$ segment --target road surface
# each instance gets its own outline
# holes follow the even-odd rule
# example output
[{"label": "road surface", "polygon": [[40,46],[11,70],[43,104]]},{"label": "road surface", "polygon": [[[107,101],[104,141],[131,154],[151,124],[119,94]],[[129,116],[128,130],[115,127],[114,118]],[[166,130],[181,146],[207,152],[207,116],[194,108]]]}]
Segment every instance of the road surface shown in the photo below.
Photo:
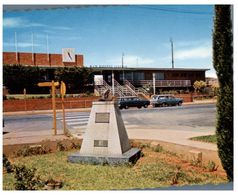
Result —
[{"label": "road surface", "polygon": [[[216,108],[214,104],[208,104],[204,105],[190,105],[178,107],[147,108],[138,109],[136,108],[132,108],[125,110],[121,110],[122,115],[124,123],[127,129],[159,129],[175,131],[178,130],[199,132],[204,131],[215,131]],[[5,116],[3,117],[5,124],[4,131],[8,132],[31,131],[35,131],[39,132],[48,129],[52,128],[52,114],[40,114],[38,115]],[[67,112],[66,115],[66,121],[68,129],[74,133],[77,132],[84,132],[89,118],[89,113],[83,112]],[[58,129],[62,129],[62,114],[58,112],[57,117],[57,125]]]}]

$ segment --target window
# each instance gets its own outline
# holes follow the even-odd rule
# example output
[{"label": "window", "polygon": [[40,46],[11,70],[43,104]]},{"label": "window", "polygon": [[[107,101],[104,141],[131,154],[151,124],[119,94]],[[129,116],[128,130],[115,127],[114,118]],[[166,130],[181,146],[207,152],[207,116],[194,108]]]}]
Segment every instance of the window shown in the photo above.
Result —
[{"label": "window", "polygon": [[181,77],[186,77],[188,75],[185,73],[181,73]]},{"label": "window", "polygon": [[[133,78],[132,73],[124,73],[124,78],[127,80],[133,80]],[[120,80],[123,80],[123,73],[120,73]]]},{"label": "window", "polygon": [[174,77],[178,77],[180,75],[177,73],[173,73],[172,76]]},{"label": "window", "polygon": [[134,78],[134,80],[144,80],[144,72],[135,72],[133,76]]},{"label": "window", "polygon": [[164,73],[155,73],[155,79],[158,80],[164,80]]}]

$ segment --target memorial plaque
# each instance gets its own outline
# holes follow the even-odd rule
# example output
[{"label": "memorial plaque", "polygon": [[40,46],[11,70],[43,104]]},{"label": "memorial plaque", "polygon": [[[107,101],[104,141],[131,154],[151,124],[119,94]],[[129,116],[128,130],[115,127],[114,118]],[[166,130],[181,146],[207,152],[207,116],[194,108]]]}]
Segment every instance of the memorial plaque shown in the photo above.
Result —
[{"label": "memorial plaque", "polygon": [[108,147],[108,140],[94,140],[94,147]]},{"label": "memorial plaque", "polygon": [[95,123],[109,123],[110,117],[110,113],[96,113],[95,119]]}]

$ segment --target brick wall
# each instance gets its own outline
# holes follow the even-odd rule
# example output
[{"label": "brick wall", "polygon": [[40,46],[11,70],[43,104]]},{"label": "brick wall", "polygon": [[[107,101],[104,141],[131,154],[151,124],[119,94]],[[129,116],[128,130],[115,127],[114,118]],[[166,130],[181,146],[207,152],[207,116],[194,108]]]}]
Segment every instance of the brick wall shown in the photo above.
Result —
[{"label": "brick wall", "polygon": [[179,98],[183,98],[183,102],[193,102],[193,94],[189,93],[191,94],[176,94],[175,96]]},{"label": "brick wall", "polygon": [[60,54],[49,54],[49,55],[45,53],[34,53],[32,59],[32,53],[27,53],[19,52],[16,57],[16,53],[14,52],[3,52],[3,64],[19,64],[24,65],[43,66],[77,66],[82,67],[84,66],[83,61],[83,55],[76,55],[75,58],[75,62],[69,63],[62,62],[62,55]]},{"label": "brick wall", "polygon": [[[4,100],[3,103],[3,111],[6,112],[24,111],[43,110],[51,110],[52,108],[52,99],[50,98],[46,98],[48,99],[36,99],[16,100]],[[65,98],[65,107],[66,109],[79,108],[88,108],[92,106],[92,102],[99,99],[99,97],[83,97],[79,98]],[[61,109],[62,108],[61,99],[62,98],[56,98],[56,107],[57,109]]]}]

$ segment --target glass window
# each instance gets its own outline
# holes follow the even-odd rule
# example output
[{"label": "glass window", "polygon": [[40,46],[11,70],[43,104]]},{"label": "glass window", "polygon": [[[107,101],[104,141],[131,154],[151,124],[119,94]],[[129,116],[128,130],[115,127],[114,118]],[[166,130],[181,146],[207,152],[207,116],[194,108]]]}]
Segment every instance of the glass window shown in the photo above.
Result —
[{"label": "glass window", "polygon": [[[133,80],[132,73],[124,73],[124,78],[127,80]],[[123,73],[120,73],[119,77],[120,75],[120,80],[123,80]]]},{"label": "glass window", "polygon": [[155,79],[158,80],[164,80],[164,73],[155,73]]},{"label": "glass window", "polygon": [[144,80],[144,72],[135,72],[133,76],[134,78],[134,80]]}]

